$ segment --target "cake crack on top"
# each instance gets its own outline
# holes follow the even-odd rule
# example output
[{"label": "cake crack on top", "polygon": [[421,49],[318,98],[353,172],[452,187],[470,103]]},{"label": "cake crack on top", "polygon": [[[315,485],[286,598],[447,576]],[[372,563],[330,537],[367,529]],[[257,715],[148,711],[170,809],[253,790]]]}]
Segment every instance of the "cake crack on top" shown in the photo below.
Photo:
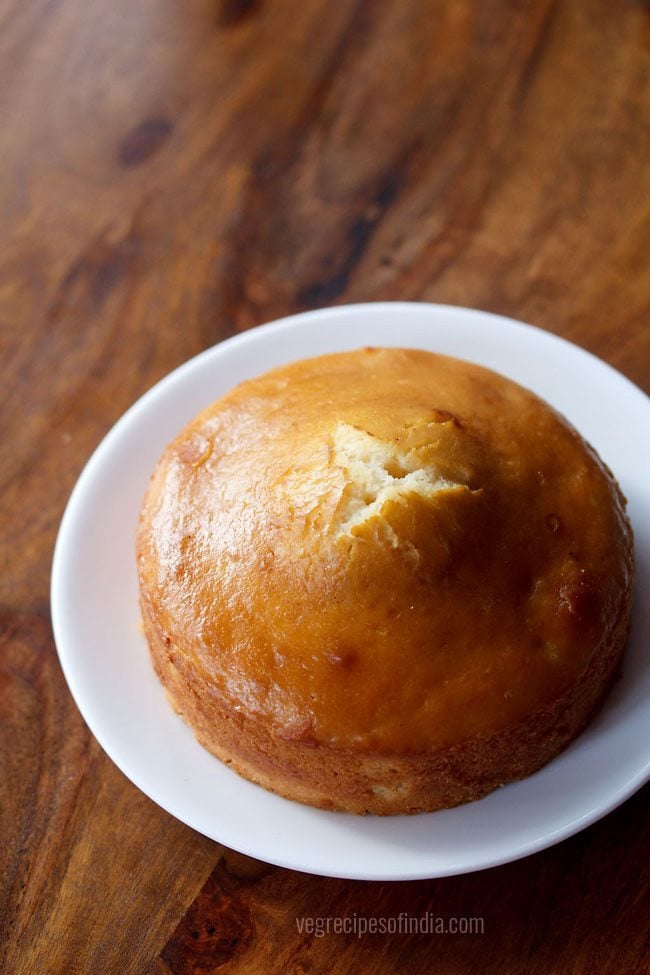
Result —
[{"label": "cake crack on top", "polygon": [[432,467],[423,467],[416,450],[402,450],[393,442],[385,441],[367,431],[344,422],[339,422],[333,434],[333,462],[344,471],[348,479],[338,511],[336,525],[337,537],[353,535],[371,519],[380,515],[387,502],[406,502],[410,495],[430,500],[439,492],[467,486],[439,476]]}]

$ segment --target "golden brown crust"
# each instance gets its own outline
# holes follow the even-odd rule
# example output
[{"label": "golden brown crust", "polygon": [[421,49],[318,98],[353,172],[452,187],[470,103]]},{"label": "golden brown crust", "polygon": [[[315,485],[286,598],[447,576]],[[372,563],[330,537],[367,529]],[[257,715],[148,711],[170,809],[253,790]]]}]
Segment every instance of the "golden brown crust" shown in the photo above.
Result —
[{"label": "golden brown crust", "polygon": [[137,538],[143,620],[156,669],[176,707],[206,747],[247,777],[283,795],[325,808],[382,814],[431,810],[475,799],[505,782],[528,775],[558,753],[584,726],[618,669],[626,638],[632,577],[631,533],[619,490],[608,471],[567,422],[531,393],[480,367],[414,350],[362,350],[294,364],[242,385],[200,415],[167,449],[151,482]]}]

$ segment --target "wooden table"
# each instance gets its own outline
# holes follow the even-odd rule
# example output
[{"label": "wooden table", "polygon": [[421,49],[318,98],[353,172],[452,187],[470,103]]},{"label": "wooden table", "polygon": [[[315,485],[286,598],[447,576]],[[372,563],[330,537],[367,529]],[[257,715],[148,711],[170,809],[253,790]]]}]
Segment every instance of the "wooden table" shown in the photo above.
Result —
[{"label": "wooden table", "polygon": [[[3,972],[54,975],[237,973],[646,973],[650,968],[645,939],[649,910],[647,789],[603,821],[553,849],[509,866],[453,879],[392,885],[323,880],[256,863],[194,833],[156,807],[123,777],[91,737],[67,691],[53,647],[47,599],[52,548],[64,503],[86,458],[110,426],[139,395],[174,366],[225,336],[286,313],[335,302],[380,299],[419,299],[472,305],[518,317],[566,336],[606,359],[647,390],[650,377],[650,7],[630,0],[191,0],[6,0],[0,9],[0,233],[2,572],[0,899]],[[298,916],[351,915],[423,914],[484,918],[483,935],[393,936],[300,935]]]}]

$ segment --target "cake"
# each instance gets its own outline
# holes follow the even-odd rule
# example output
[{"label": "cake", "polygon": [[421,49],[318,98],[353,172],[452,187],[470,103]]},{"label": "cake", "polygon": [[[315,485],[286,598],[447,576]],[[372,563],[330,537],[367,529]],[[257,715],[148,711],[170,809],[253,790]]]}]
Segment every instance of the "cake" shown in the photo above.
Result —
[{"label": "cake", "polygon": [[564,749],[585,727],[619,671],[628,630],[633,572],[632,536],[621,491],[609,470],[567,420],[529,390],[478,365],[416,349],[367,348],[290,363],[237,386],[194,419],[166,449],[152,477],[142,509],[136,544],[143,623],[155,668],[172,704],[203,746],[241,775],[285,797],[322,808],[357,813],[393,814],[431,811],[478,799],[497,787],[532,774]]}]

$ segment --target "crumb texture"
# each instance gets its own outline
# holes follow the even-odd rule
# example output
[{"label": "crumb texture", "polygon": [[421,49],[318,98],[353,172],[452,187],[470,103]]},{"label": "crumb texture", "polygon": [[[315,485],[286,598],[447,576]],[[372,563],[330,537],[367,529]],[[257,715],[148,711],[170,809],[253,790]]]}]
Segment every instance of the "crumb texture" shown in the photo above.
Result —
[{"label": "crumb texture", "polygon": [[338,535],[354,535],[362,525],[379,516],[388,502],[405,503],[414,495],[432,501],[439,492],[463,486],[438,475],[434,468],[421,466],[422,462],[415,449],[408,451],[401,450],[395,442],[387,442],[363,430],[346,423],[338,423],[333,438],[333,460],[348,477],[335,528]]}]

